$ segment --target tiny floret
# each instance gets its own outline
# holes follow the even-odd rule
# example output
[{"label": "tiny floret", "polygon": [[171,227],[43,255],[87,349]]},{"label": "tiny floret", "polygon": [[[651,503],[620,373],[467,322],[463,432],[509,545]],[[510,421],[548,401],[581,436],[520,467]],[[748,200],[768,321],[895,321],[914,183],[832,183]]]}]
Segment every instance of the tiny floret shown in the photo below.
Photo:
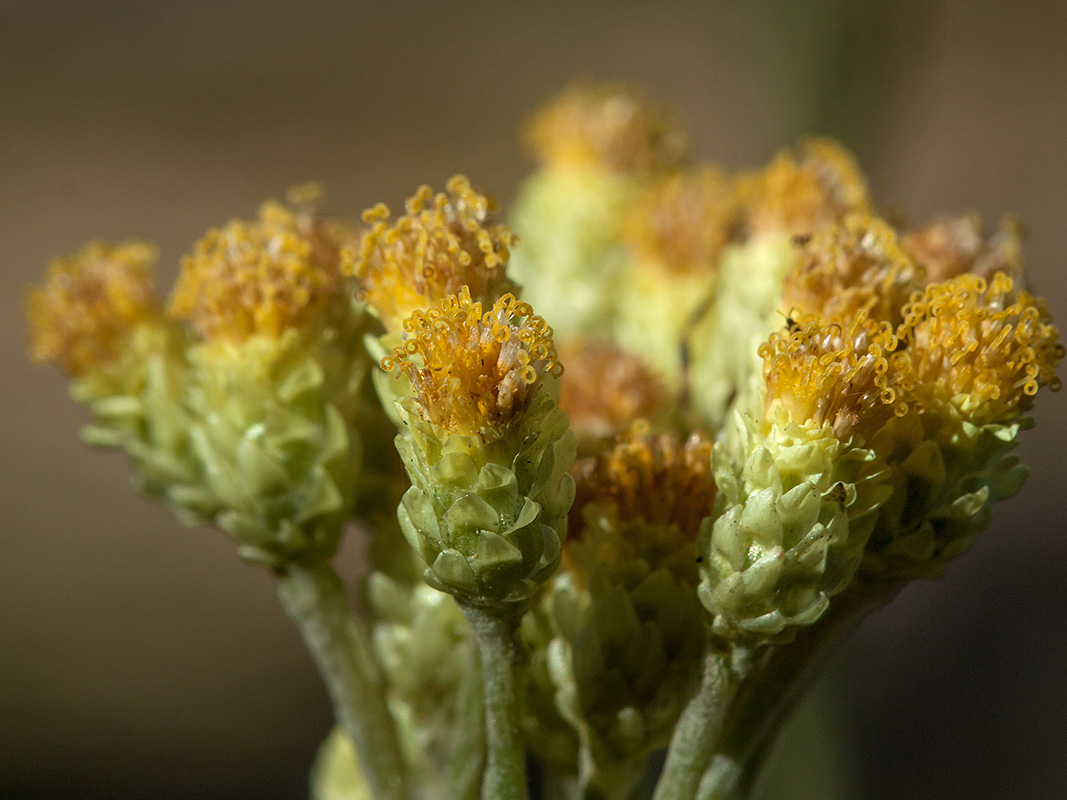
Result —
[{"label": "tiny floret", "polygon": [[289,328],[299,329],[319,323],[327,307],[343,296],[342,278],[339,271],[336,248],[322,235],[313,219],[295,213],[275,202],[264,203],[255,222],[233,220],[223,227],[209,231],[185,260],[171,299],[170,314],[188,320],[204,339],[240,342],[254,336],[278,337]]},{"label": "tiny floret", "polygon": [[404,320],[416,311],[425,310],[444,298],[458,293],[466,285],[475,301],[491,303],[513,288],[505,272],[515,240],[507,225],[495,221],[496,201],[474,190],[466,177],[458,175],[449,180],[446,193],[435,193],[429,186],[423,185],[407,201],[405,214],[390,223],[390,210],[381,203],[363,212],[363,222],[371,228],[363,235],[358,255],[349,254],[344,269],[359,278],[363,296],[389,330],[398,332]]},{"label": "tiny floret", "polygon": [[965,274],[948,281],[931,284],[905,307],[905,320],[898,333],[908,344],[906,352],[911,368],[929,396],[962,404],[981,422],[1002,421],[1014,413],[1027,410],[1042,384],[1056,391],[1062,384],[1055,371],[1065,352],[1044,300],[1015,289],[1013,278],[999,272],[989,281],[974,274]]},{"label": "tiny floret", "polygon": [[788,423],[831,427],[836,438],[845,442],[855,433],[870,437],[892,415],[903,416],[908,413],[913,380],[895,352],[900,344],[890,324],[869,319],[862,314],[850,323],[827,322],[815,316],[802,317],[785,330],[773,333],[759,349],[766,386],[764,420],[768,423]]},{"label": "tiny floret", "polygon": [[499,431],[522,412],[546,372],[557,376],[562,373],[549,325],[526,304],[507,294],[484,313],[482,303],[474,301],[465,286],[458,295],[448,296],[427,311],[417,311],[404,322],[405,341],[381,361],[382,370],[398,370],[410,378],[414,396],[424,418],[450,432],[466,435]]},{"label": "tiny floret", "polygon": [[87,245],[75,255],[57,259],[51,264],[44,284],[28,296],[27,313],[31,327],[31,355],[37,361],[55,361],[72,376],[79,377],[109,365],[117,359],[134,327],[159,315],[159,305],[153,289],[152,269],[157,257],[156,249],[148,243],[133,241],[115,245],[98,242]]},{"label": "tiny floret", "polygon": [[686,137],[679,125],[667,112],[655,107],[645,98],[631,88],[619,85],[588,86],[579,84],[571,87],[534,116],[526,131],[527,148],[547,167],[597,167],[620,173],[644,172],[675,167],[683,160],[687,147]]}]

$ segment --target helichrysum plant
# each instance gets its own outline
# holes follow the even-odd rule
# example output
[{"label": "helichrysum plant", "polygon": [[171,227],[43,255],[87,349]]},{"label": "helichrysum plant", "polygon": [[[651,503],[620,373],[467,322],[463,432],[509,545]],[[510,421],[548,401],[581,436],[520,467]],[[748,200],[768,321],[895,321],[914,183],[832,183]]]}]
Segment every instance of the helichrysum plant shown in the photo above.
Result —
[{"label": "helichrysum plant", "polygon": [[[627,800],[654,783],[655,800],[744,798],[820,651],[911,580],[936,576],[986,527],[993,503],[1017,492],[1027,473],[1011,453],[1037,393],[1061,386],[1055,369],[1065,353],[1045,302],[1027,292],[1018,223],[1009,220],[987,235],[978,216],[946,217],[903,231],[879,217],[854,158],[834,142],[811,138],[777,155],[765,169],[737,174],[691,160],[679,123],[626,86],[574,86],[531,119],[527,140],[539,166],[520,188],[507,224],[493,200],[456,175],[440,193],[420,186],[397,217],[379,202],[352,225],[320,214],[321,191],[310,185],[206,234],[185,258],[169,300],[154,292],[152,245],[94,243],[56,262],[27,300],[33,358],[57,363],[70,377],[72,397],[90,410],[85,441],[128,453],[138,485],[189,524],[214,524],[234,539],[240,557],[269,570],[328,687],[339,725],[323,746],[310,783],[315,800],[572,798]],[[360,586],[346,586],[329,564],[352,521],[371,536]]]}]

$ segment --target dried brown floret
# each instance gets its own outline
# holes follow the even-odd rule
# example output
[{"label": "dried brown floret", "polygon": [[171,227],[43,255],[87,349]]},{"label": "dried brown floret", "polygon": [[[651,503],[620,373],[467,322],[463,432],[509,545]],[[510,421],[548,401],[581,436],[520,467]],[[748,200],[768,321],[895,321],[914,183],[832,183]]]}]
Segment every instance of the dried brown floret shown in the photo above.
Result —
[{"label": "dried brown floret", "polygon": [[903,247],[926,269],[928,282],[944,281],[965,273],[973,273],[989,281],[996,272],[1002,272],[1018,280],[1022,277],[1025,265],[1022,253],[1022,229],[1017,220],[1009,217],[1002,221],[999,230],[991,236],[983,234],[981,218],[975,213],[956,217],[942,217],[922,228],[907,233],[902,240]]}]

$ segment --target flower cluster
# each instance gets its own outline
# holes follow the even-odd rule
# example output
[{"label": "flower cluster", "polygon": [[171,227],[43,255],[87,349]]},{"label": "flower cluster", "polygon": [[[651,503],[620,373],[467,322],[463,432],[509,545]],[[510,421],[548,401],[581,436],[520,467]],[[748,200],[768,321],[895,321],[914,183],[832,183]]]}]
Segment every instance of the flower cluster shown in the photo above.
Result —
[{"label": "flower cluster", "polygon": [[[574,86],[533,118],[527,137],[539,164],[522,186],[509,220],[523,235],[522,248],[490,198],[456,175],[441,193],[420,186],[395,220],[380,202],[351,225],[322,217],[312,188],[207,233],[186,258],[168,303],[156,299],[150,274],[156,251],[146,243],[93,244],[54,265],[27,303],[33,358],[58,362],[94,416],[86,439],[130,453],[140,485],[189,522],[212,522],[233,537],[243,558],[269,566],[330,687],[343,736],[331,736],[313,780],[318,800],[526,797],[526,752],[543,762],[542,778],[558,797],[632,798],[656,750],[670,746],[657,797],[726,796],[766,748],[780,713],[773,699],[836,630],[963,552],[989,520],[991,504],[1018,491],[1026,472],[1009,453],[1041,388],[1058,389],[1063,348],[1046,302],[1027,292],[1020,229],[1010,221],[986,236],[977,216],[945,217],[903,233],[878,216],[856,161],[837,143],[810,138],[761,169],[736,173],[691,159],[676,119],[627,88]],[[352,616],[328,561],[353,520],[369,539],[360,589],[367,619]]]}]

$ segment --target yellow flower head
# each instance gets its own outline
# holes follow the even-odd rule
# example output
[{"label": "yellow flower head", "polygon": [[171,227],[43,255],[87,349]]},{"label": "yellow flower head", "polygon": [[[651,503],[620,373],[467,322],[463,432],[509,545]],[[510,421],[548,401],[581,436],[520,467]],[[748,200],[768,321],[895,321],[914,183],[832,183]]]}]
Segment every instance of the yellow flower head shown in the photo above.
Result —
[{"label": "yellow flower head", "polygon": [[989,282],[977,275],[965,274],[944,282],[931,284],[905,307],[905,320],[898,333],[907,343],[906,354],[926,397],[958,403],[979,422],[994,422],[1028,409],[1041,384],[1056,390],[1062,385],[1054,371],[1065,352],[1044,300],[1015,289],[1013,279],[999,272]]},{"label": "yellow flower head", "polygon": [[279,337],[286,329],[303,329],[321,322],[329,306],[344,300],[342,277],[339,272],[337,249],[318,222],[306,214],[297,215],[275,202],[263,204],[255,221],[233,220],[222,228],[211,230],[197,243],[192,254],[185,257],[170,303],[170,314],[188,320],[204,339],[242,342],[253,336]]},{"label": "yellow flower head", "polygon": [[910,232],[903,237],[902,244],[926,270],[928,282],[944,281],[965,273],[973,273],[989,281],[996,272],[1003,272],[1015,278],[1021,277],[1024,271],[1021,224],[1011,218],[1004,219],[997,233],[990,237],[983,235],[981,219],[976,213],[955,217],[943,217],[920,229]]},{"label": "yellow flower head", "polygon": [[499,431],[524,410],[545,372],[558,376],[562,371],[552,338],[552,331],[543,318],[533,314],[530,306],[507,294],[484,313],[482,303],[473,301],[465,286],[458,295],[448,296],[426,311],[416,311],[404,324],[406,341],[381,361],[382,370],[398,369],[410,378],[414,396],[424,418],[447,431],[463,435]]},{"label": "yellow flower head", "polygon": [[715,267],[720,251],[737,233],[739,207],[734,185],[722,171],[707,165],[699,170],[666,176],[650,187],[623,222],[622,235],[641,260],[658,264],[673,272],[706,272]]},{"label": "yellow flower head", "polygon": [[684,159],[687,146],[686,137],[678,124],[669,114],[655,107],[633,89],[619,85],[588,86],[579,84],[570,87],[551,103],[535,114],[526,131],[527,148],[546,167],[597,167],[617,173],[639,173],[675,167]]},{"label": "yellow flower head", "polygon": [[773,333],[759,349],[766,388],[764,414],[765,424],[791,423],[802,426],[830,426],[836,438],[846,442],[854,433],[868,438],[893,415],[902,416],[909,412],[914,381],[896,352],[899,342],[889,323],[874,321],[862,315],[848,323],[828,322],[814,315],[801,317],[786,330]]},{"label": "yellow flower head", "polygon": [[446,193],[434,194],[430,186],[422,186],[406,203],[406,214],[389,224],[390,211],[382,203],[364,212],[363,221],[371,227],[363,236],[358,256],[350,260],[345,269],[360,278],[362,295],[390,331],[398,332],[405,320],[415,312],[427,309],[444,298],[458,294],[464,285],[478,302],[491,303],[513,287],[505,272],[514,238],[508,226],[494,221],[496,201],[473,190],[467,178],[458,174],[449,180]]},{"label": "yellow flower head", "polygon": [[925,285],[925,273],[901,247],[893,229],[883,221],[867,214],[858,213],[847,216],[844,220],[822,228],[803,244],[796,261],[784,281],[782,299],[784,307],[841,321],[853,320],[862,312],[872,319],[888,321],[895,325],[902,321],[902,308],[913,293]]},{"label": "yellow flower head", "polygon": [[568,367],[560,383],[559,407],[569,416],[571,428],[579,439],[580,446],[587,446],[625,431],[636,418],[657,418],[667,410],[670,400],[667,390],[640,359],[605,340],[574,339],[564,343],[560,349],[561,360]]},{"label": "yellow flower head", "polygon": [[805,235],[851,211],[867,211],[870,205],[866,182],[853,156],[834,141],[823,139],[809,139],[799,145],[799,157],[788,151],[781,151],[764,170],[741,181],[740,191],[748,213],[748,226],[754,234],[781,233],[792,235]]},{"label": "yellow flower head", "polygon": [[572,471],[576,481],[576,497],[572,510],[572,531],[580,531],[583,526],[580,515],[583,506],[592,502],[614,505],[621,523],[640,521],[650,524],[675,524],[686,539],[694,540],[703,519],[711,513],[717,488],[711,471],[711,441],[698,431],[683,442],[674,432],[652,436],[645,425],[638,423],[616,444],[595,457],[576,462]]},{"label": "yellow flower head", "polygon": [[112,364],[126,343],[131,332],[137,325],[159,316],[159,303],[154,293],[151,270],[157,258],[155,247],[142,241],[113,245],[97,242],[88,245],[71,257],[57,259],[51,264],[44,285],[29,294],[27,312],[31,328],[31,355],[37,361],[55,361],[75,378]]}]

